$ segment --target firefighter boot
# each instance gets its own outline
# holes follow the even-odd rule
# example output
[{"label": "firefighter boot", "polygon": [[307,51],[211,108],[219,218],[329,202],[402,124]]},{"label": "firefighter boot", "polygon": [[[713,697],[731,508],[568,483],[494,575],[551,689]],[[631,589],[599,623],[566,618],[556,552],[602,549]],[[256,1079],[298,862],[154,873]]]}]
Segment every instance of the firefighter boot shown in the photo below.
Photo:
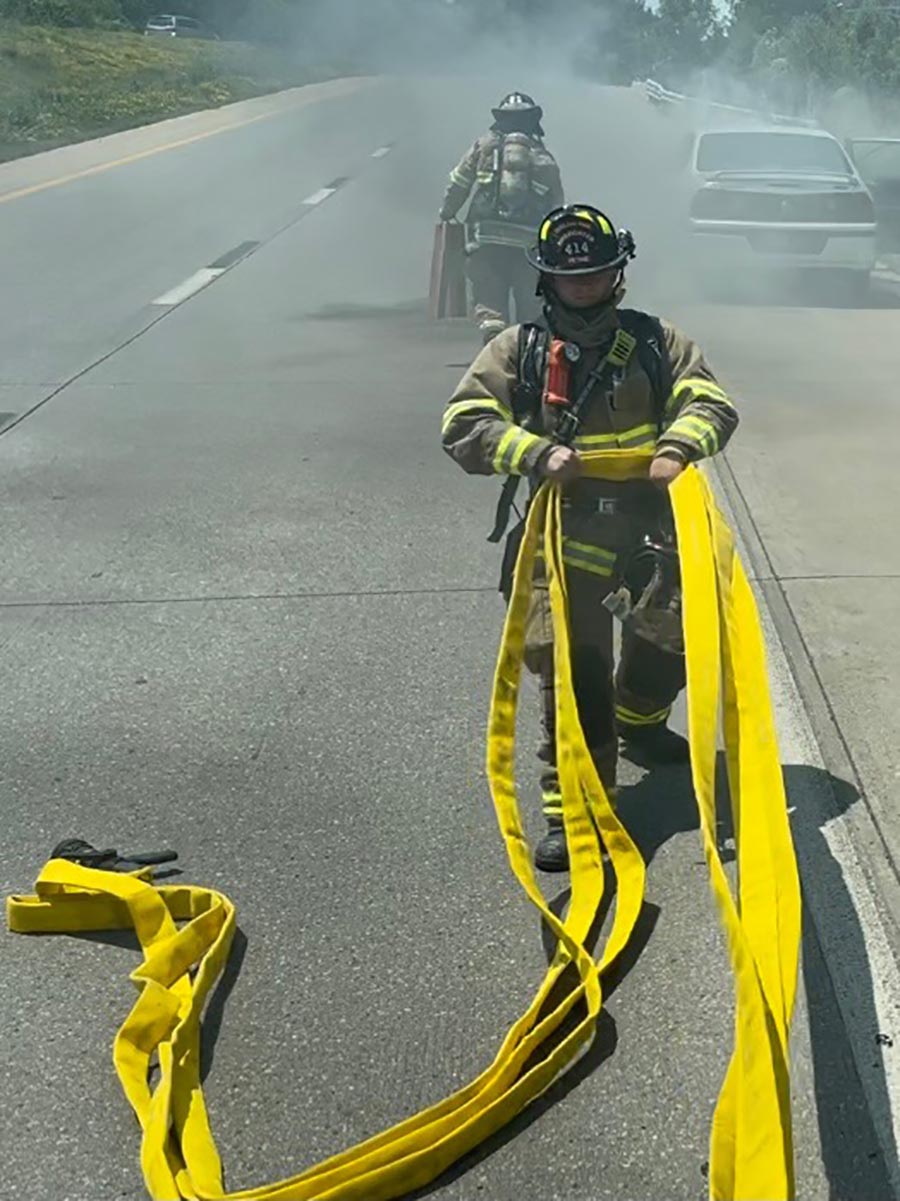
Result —
[{"label": "firefighter boot", "polygon": [[642,726],[619,723],[618,731],[623,744],[623,751],[631,761],[641,766],[667,765],[688,763],[690,758],[688,741],[685,737],[673,730],[664,721],[651,725]]},{"label": "firefighter boot", "polygon": [[547,832],[537,845],[534,858],[536,867],[540,870],[549,873],[556,873],[568,871],[569,867],[569,859],[564,826],[561,818],[548,818],[547,825]]}]

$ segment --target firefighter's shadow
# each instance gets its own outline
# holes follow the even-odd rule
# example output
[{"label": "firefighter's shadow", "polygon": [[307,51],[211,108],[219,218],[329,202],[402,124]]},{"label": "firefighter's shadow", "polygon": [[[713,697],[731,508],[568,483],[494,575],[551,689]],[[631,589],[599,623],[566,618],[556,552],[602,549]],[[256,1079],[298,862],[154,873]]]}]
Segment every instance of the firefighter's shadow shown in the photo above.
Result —
[{"label": "firefighter's shadow", "polygon": [[[616,804],[616,812],[635,843],[647,868],[651,865],[657,852],[677,835],[699,830],[699,818],[689,767],[666,767],[646,773],[637,783],[621,788]],[[645,901],[628,947],[605,980],[604,996],[608,998],[637,962],[651,938],[660,914],[658,906]],[[734,861],[733,832],[728,796],[724,755],[719,755],[717,762],[717,791],[718,804],[716,838],[720,858],[725,865]],[[595,952],[616,894],[616,879],[606,859],[604,897],[589,934],[589,946]],[[547,923],[542,921],[542,939],[548,963],[555,953],[556,937]],[[567,886],[550,903],[550,908],[559,918],[563,915],[570,901],[571,891]]]}]

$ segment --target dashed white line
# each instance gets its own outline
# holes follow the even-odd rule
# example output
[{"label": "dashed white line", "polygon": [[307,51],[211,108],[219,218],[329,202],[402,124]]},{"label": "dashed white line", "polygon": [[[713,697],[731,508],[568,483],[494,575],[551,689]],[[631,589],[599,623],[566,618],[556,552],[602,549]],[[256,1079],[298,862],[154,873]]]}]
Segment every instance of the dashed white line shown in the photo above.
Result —
[{"label": "dashed white line", "polygon": [[323,187],[305,199],[302,203],[306,206],[312,207],[320,204],[334,194],[337,189],[332,187]]},{"label": "dashed white line", "polygon": [[155,306],[174,306],[179,304],[204,288],[221,274],[226,268],[216,268],[206,267],[197,271],[191,276],[151,302]]},{"label": "dashed white line", "polygon": [[371,154],[372,159],[379,159],[384,157],[391,153],[393,147],[389,145],[380,147]]}]

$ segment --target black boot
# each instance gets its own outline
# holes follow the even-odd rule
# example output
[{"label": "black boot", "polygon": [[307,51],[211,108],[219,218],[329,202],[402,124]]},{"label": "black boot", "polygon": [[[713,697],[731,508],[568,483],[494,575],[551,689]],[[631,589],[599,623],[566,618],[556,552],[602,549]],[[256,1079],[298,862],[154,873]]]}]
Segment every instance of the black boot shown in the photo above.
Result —
[{"label": "black boot", "polygon": [[689,743],[685,737],[668,727],[666,722],[645,726],[619,724],[618,731],[623,743],[624,752],[629,759],[641,766],[684,764],[690,761]]},{"label": "black boot", "polygon": [[543,872],[556,873],[568,871],[569,867],[569,858],[564,827],[561,818],[549,818],[547,832],[537,845],[534,858],[536,867]]}]

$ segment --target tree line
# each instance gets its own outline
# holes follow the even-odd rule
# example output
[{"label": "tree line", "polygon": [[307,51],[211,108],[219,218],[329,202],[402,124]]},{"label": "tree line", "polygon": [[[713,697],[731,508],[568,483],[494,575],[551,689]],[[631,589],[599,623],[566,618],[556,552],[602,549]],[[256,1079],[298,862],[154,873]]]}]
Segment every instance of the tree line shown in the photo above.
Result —
[{"label": "tree line", "polygon": [[548,56],[559,52],[558,30],[565,28],[573,41],[571,61],[580,74],[619,84],[650,76],[675,89],[710,74],[757,90],[785,110],[807,108],[812,98],[849,86],[875,93],[900,93],[900,0],[657,0],[652,6],[644,0],[160,0],[0,0],[0,17],[31,24],[139,29],[159,9],[195,16],[228,39],[306,46],[313,54],[318,46],[331,56],[344,50],[363,60],[383,54],[390,43],[418,36],[417,46],[426,46],[429,35],[444,48],[494,37],[512,26],[538,50],[546,43]]}]

